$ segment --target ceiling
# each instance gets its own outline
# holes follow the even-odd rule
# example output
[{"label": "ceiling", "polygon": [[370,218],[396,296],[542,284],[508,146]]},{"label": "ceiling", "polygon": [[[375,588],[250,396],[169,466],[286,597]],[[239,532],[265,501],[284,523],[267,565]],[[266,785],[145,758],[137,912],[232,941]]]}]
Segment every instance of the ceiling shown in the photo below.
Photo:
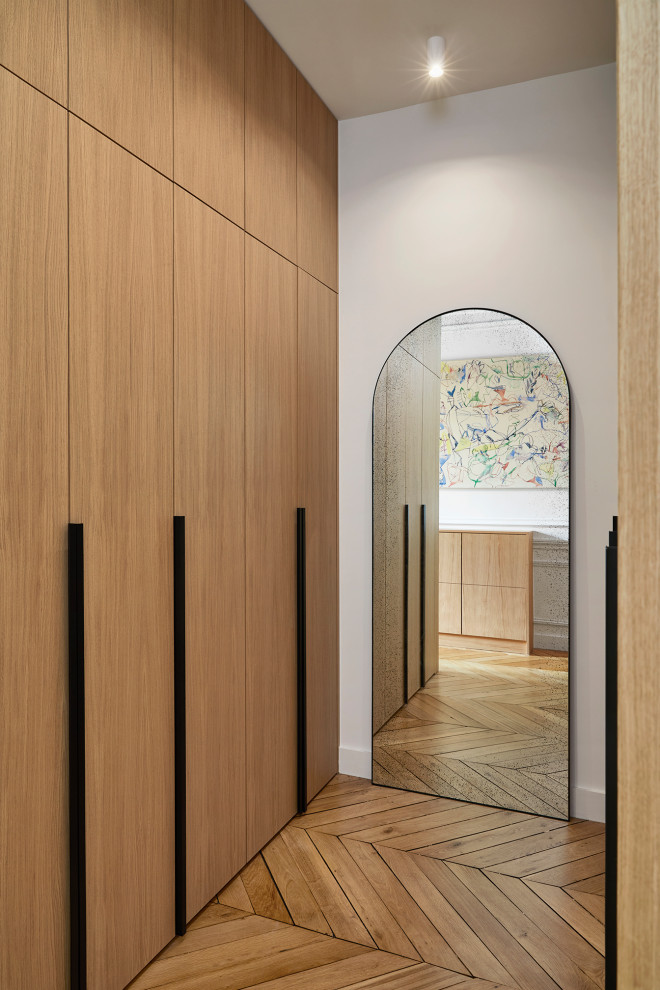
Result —
[{"label": "ceiling", "polygon": [[[462,93],[467,93],[608,63],[615,60],[615,0],[248,0],[248,3],[309,82],[339,119],[376,113]],[[426,72],[426,38],[438,34],[445,37],[447,48],[445,76],[431,81]]]}]

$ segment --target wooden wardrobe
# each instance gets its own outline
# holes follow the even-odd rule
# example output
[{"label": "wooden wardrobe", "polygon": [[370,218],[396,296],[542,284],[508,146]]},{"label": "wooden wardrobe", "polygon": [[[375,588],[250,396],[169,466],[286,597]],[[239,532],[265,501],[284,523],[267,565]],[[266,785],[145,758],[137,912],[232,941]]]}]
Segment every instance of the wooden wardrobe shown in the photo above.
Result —
[{"label": "wooden wardrobe", "polygon": [[375,390],[373,412],[374,504],[373,594],[374,680],[373,731],[377,731],[438,669],[437,623],[438,619],[438,515],[439,337],[431,330],[422,337],[414,331],[393,350],[382,370]]},{"label": "wooden wardrobe", "polygon": [[[0,12],[0,115],[2,122],[0,217],[2,221],[0,347],[6,379],[0,400],[2,631],[0,878],[0,985],[16,990],[121,990],[296,812],[301,793],[311,798],[338,771],[337,262],[337,121],[242,0],[119,0],[54,0],[29,11],[13,0]],[[306,650],[296,636],[301,575],[297,553],[297,515],[306,509]],[[67,557],[67,525],[82,526],[81,559]],[[69,673],[83,657],[84,691],[69,692]],[[300,708],[300,657],[306,653],[306,692]],[[67,572],[81,582],[80,598],[67,589]],[[307,708],[306,732],[299,734],[299,711]]]}]

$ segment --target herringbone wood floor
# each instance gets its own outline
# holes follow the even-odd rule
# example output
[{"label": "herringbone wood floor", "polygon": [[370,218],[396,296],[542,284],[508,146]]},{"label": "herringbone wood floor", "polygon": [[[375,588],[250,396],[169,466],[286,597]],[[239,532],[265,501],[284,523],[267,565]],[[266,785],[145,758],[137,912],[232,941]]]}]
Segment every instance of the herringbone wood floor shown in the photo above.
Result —
[{"label": "herringbone wood floor", "polygon": [[567,659],[555,656],[526,656],[478,651],[440,649],[439,670],[374,736],[374,781],[380,784],[546,815],[568,818],[568,680]]},{"label": "herringbone wood floor", "polygon": [[253,990],[443,990],[593,990],[604,987],[604,825],[585,821],[563,821],[375,786],[364,780],[339,775],[312,801],[306,814],[293,820],[191,924],[185,937],[176,939],[131,985],[131,990]]}]

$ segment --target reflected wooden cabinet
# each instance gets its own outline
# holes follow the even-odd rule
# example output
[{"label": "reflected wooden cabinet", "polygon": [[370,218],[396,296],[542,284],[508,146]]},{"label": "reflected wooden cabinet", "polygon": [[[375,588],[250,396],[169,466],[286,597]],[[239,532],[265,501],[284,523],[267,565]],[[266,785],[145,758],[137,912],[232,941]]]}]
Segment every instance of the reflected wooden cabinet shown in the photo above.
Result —
[{"label": "reflected wooden cabinet", "polygon": [[439,551],[438,586],[439,618],[438,625],[440,645],[462,648],[480,648],[530,654],[533,647],[533,553],[532,532],[440,532],[439,536]]}]

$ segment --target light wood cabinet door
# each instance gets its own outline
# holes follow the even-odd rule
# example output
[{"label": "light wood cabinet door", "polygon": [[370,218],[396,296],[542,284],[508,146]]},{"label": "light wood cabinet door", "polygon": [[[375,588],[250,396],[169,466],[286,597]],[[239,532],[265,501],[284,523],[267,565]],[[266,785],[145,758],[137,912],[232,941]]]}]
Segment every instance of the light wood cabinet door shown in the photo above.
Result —
[{"label": "light wood cabinet door", "polygon": [[407,630],[408,678],[407,687],[408,699],[421,687],[423,662],[421,577],[422,555],[422,509],[423,498],[422,475],[423,407],[423,385],[424,367],[401,347],[401,356],[405,364],[405,448],[403,452],[406,484],[405,501],[409,507]]},{"label": "light wood cabinet door", "polygon": [[438,573],[440,582],[460,585],[462,581],[462,567],[461,563],[462,547],[462,536],[460,532],[453,533],[441,532],[439,536],[438,547]]},{"label": "light wood cabinet door", "polygon": [[529,605],[526,590],[521,588],[471,585],[464,584],[462,595],[462,635],[519,641],[524,641],[528,639]]},{"label": "light wood cabinet door", "polygon": [[165,175],[172,177],[172,0],[69,0],[69,108],[80,117]]},{"label": "light wood cabinet door", "polygon": [[309,801],[338,770],[339,725],[338,562],[338,387],[337,298],[334,292],[302,271],[298,274],[298,424],[300,505],[306,507],[307,701],[307,795]]},{"label": "light wood cabinet door", "polygon": [[425,366],[423,384],[422,460],[422,500],[426,507],[425,582],[425,622],[423,670],[425,683],[438,669],[438,649],[439,597],[436,590],[439,570],[439,480],[438,476],[440,399],[438,377]]},{"label": "light wood cabinet door", "polygon": [[276,42],[249,8],[245,8],[245,229],[294,263],[296,258],[296,69]]},{"label": "light wood cabinet door", "polygon": [[528,588],[530,580],[531,551],[529,534],[463,533],[462,540],[462,580],[464,585],[500,586],[514,588]]},{"label": "light wood cabinet door", "polygon": [[244,7],[243,0],[174,0],[174,177],[176,182],[240,226],[244,223]]},{"label": "light wood cabinet door", "polygon": [[387,454],[385,468],[385,593],[386,597],[385,620],[385,647],[383,705],[385,719],[390,718],[404,702],[405,661],[404,656],[406,631],[405,616],[405,562],[404,517],[406,493],[406,464],[405,459],[407,362],[401,349],[397,348],[388,360],[386,368],[386,434]]},{"label": "light wood cabinet door", "polygon": [[186,685],[187,917],[192,918],[245,864],[245,601],[244,448],[244,233],[184,191],[175,188],[175,432],[174,437],[175,513],[186,518]]},{"label": "light wood cabinet door", "polygon": [[298,73],[297,82],[297,265],[336,291],[338,287],[338,122],[303,77]]},{"label": "light wood cabinet door", "polygon": [[174,783],[172,559],[173,478],[172,465],[173,390],[172,184],[87,125],[70,117],[70,492],[72,522],[84,523],[85,569],[85,637],[87,960],[89,990],[120,990],[174,935]]},{"label": "light wood cabinet door", "polygon": [[67,101],[67,0],[42,0],[38,3],[31,3],[24,0],[4,0],[0,7],[0,63],[50,97],[65,106]]},{"label": "light wood cabinet door", "polygon": [[454,584],[439,582],[438,587],[438,632],[448,634],[462,634],[462,589],[460,584]]},{"label": "light wood cabinet door", "polygon": [[253,856],[296,812],[297,755],[296,570],[297,439],[297,268],[256,240],[246,234],[245,285],[246,586],[247,857]]},{"label": "light wood cabinet door", "polygon": [[0,68],[0,335],[0,441],[2,448],[0,478],[0,672],[0,932],[0,986],[13,990],[59,990],[68,984],[68,870],[66,562],[68,507],[67,364],[67,159],[65,111],[5,70]]},{"label": "light wood cabinet door", "polygon": [[373,615],[372,624],[373,646],[373,672],[372,705],[373,731],[377,732],[386,720],[386,623],[387,619],[386,596],[386,552],[387,534],[386,517],[387,513],[386,466],[387,442],[387,367],[381,371],[374,393],[373,410],[373,565],[372,570],[373,592]]}]

